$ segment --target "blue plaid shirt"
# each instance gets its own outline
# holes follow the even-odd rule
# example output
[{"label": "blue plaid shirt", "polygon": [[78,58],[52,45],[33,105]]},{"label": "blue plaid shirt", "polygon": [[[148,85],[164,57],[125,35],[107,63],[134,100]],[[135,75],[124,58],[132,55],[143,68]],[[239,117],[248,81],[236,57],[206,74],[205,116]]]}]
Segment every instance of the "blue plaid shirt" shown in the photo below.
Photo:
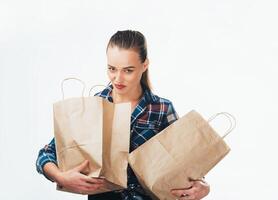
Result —
[{"label": "blue plaid shirt", "polygon": [[[131,134],[130,141],[130,152],[131,152],[155,135],[161,131],[179,118],[172,104],[169,100],[159,97],[155,95],[149,90],[143,87],[144,91],[143,95],[139,102],[132,113],[131,118],[131,123],[130,130]],[[36,168],[39,173],[44,174],[43,169],[44,165],[48,162],[54,162],[57,166],[57,161],[55,143],[55,139],[53,138],[50,143],[40,150],[36,163]],[[123,194],[127,193],[135,187],[141,187],[137,179],[129,165],[127,170],[128,178],[128,190],[122,190]],[[96,95],[104,98],[113,103],[113,100],[111,94],[113,88],[111,84],[102,91],[96,94]]]}]

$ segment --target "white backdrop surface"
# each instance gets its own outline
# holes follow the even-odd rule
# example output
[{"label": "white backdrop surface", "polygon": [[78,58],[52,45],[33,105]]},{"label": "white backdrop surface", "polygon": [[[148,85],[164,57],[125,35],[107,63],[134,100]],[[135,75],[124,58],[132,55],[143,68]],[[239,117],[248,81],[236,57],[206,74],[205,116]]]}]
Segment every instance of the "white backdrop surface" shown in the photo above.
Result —
[{"label": "white backdrop surface", "polygon": [[[276,199],[277,178],[277,153],[278,79],[278,51],[277,0],[222,0],[172,1],[150,1],[144,0],[136,1],[120,0],[116,1],[38,0],[0,0],[0,166],[0,199],[11,200],[25,199],[34,200],[62,199],[67,200],[86,199],[86,196],[77,195],[55,191],[55,185],[36,173],[35,162],[38,150],[53,138],[52,103],[61,99],[60,84],[62,79],[72,76],[80,78],[90,85],[107,83],[105,49],[110,36],[118,30],[132,29],[141,31],[147,37],[150,63],[150,74],[155,93],[171,100],[180,116],[182,116],[194,108],[207,118],[217,112],[228,111],[237,118],[237,128],[225,139],[233,151],[205,177],[211,186],[211,192],[204,200],[265,199]],[[77,96],[81,87],[68,83],[65,91],[68,96]],[[213,124],[219,132],[224,132],[226,125],[225,119],[220,119]]]}]

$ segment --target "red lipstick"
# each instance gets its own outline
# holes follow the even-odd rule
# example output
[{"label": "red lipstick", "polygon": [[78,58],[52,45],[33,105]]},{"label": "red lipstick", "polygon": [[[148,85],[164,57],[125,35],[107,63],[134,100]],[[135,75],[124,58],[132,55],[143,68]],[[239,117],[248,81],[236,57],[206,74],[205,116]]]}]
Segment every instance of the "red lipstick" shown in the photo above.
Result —
[{"label": "red lipstick", "polygon": [[115,87],[118,89],[122,89],[126,87],[125,85],[121,84],[115,84]]}]

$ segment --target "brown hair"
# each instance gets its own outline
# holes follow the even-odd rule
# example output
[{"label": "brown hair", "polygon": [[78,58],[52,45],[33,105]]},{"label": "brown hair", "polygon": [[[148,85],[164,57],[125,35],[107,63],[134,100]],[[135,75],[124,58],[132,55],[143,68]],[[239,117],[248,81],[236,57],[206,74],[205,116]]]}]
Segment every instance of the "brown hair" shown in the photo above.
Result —
[{"label": "brown hair", "polygon": [[[143,64],[147,58],[147,45],[146,40],[143,34],[138,31],[126,30],[122,31],[117,31],[110,39],[108,43],[106,51],[107,51],[108,47],[111,47],[116,46],[120,48],[127,49],[133,49],[137,52],[138,52],[140,59]],[[151,90],[151,86],[149,78],[148,69],[142,74],[142,76],[140,81],[143,86],[148,89]]]}]

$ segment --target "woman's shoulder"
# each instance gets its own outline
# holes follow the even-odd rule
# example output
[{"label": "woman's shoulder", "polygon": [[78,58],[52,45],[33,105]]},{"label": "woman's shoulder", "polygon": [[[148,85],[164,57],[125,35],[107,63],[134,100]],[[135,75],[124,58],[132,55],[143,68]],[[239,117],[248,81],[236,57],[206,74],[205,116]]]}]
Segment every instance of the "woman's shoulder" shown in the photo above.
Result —
[{"label": "woman's shoulder", "polygon": [[147,106],[146,109],[147,113],[149,113],[150,117],[149,115],[148,119],[157,119],[157,121],[160,121],[161,119],[161,127],[164,128],[178,119],[178,114],[177,114],[173,105],[172,101],[168,99],[154,94],[150,91],[149,90],[149,94],[146,95],[149,96],[145,98],[150,99],[146,101],[149,101]]},{"label": "woman's shoulder", "polygon": [[148,106],[147,107],[148,109],[153,110],[156,112],[162,113],[168,115],[173,113],[177,116],[176,112],[173,105],[172,101],[166,98],[158,96],[159,95],[153,94],[150,90],[146,92],[145,91],[145,96],[147,103]]},{"label": "woman's shoulder", "polygon": [[151,102],[149,103],[156,104],[160,104],[171,105],[171,107],[173,103],[172,102],[172,101],[164,97],[159,96],[153,93],[153,92],[149,90],[145,93],[147,93],[146,96],[146,98]]}]

